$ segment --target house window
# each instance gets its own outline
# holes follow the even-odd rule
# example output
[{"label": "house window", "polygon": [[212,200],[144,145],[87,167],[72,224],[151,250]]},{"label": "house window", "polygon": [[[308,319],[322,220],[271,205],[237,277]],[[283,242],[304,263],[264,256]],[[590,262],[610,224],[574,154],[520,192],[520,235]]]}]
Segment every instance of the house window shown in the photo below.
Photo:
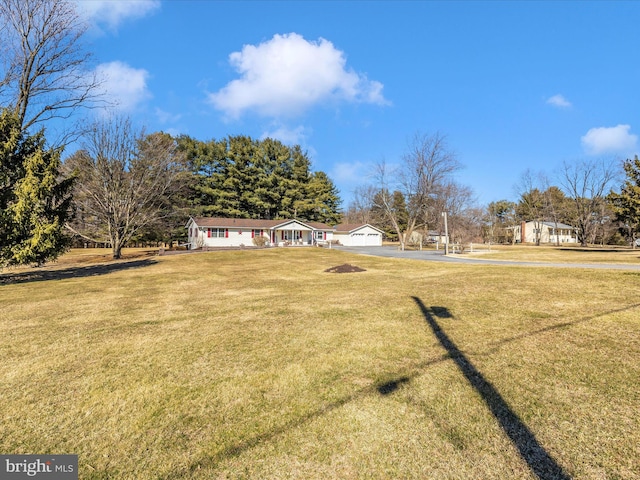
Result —
[{"label": "house window", "polygon": [[324,238],[323,232],[321,231],[317,231],[316,234],[316,239],[319,240],[323,240]]},{"label": "house window", "polygon": [[258,230],[254,229],[253,231],[252,229],[252,238],[258,237],[262,236],[262,230]]},{"label": "house window", "polygon": [[210,229],[210,237],[217,238],[224,238],[225,236],[225,229],[223,228],[214,228]]},{"label": "house window", "polygon": [[290,240],[290,232],[286,230],[282,231],[282,240]]}]

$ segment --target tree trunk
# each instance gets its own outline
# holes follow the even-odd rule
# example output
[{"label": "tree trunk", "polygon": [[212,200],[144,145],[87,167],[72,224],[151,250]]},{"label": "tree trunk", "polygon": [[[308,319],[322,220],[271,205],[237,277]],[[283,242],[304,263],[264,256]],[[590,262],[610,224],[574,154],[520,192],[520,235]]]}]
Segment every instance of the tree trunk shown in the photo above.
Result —
[{"label": "tree trunk", "polygon": [[122,239],[118,233],[119,232],[115,232],[115,233],[111,238],[111,242],[113,259],[120,259],[121,257],[121,252],[123,245]]}]

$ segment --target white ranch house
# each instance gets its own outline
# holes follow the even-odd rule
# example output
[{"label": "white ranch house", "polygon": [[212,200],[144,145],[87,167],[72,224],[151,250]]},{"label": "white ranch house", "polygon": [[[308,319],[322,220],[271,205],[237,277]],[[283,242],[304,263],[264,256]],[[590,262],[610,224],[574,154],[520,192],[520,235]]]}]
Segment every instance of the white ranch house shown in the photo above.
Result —
[{"label": "white ranch house", "polygon": [[549,222],[530,221],[528,222],[523,222],[518,226],[514,227],[515,242],[520,243],[535,243],[537,238],[540,238],[540,243],[551,244],[559,243],[563,244],[570,243],[578,243],[575,227],[561,223]]},{"label": "white ranch house", "polygon": [[309,222],[296,219],[282,220],[284,219],[272,220],[244,219],[209,217],[191,217],[186,225],[188,237],[187,243],[191,249],[214,247],[254,247],[254,238],[263,236],[266,245],[271,246],[300,245],[321,245],[339,241],[342,245],[382,245],[382,231],[368,225],[350,225],[350,230],[343,230],[340,225],[334,227],[318,222]]}]

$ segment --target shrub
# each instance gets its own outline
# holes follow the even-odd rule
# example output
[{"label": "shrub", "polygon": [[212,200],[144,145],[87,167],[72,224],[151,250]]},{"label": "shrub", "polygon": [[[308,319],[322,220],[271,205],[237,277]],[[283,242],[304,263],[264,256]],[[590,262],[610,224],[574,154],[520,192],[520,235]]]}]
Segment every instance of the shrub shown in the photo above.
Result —
[{"label": "shrub", "polygon": [[252,239],[254,245],[258,247],[263,247],[265,246],[267,242],[267,238],[263,236],[257,236]]}]

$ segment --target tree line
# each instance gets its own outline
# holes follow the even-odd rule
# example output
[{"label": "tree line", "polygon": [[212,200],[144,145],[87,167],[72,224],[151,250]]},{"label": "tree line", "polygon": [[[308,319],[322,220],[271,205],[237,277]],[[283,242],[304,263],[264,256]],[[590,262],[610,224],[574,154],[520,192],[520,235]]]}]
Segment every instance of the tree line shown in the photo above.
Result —
[{"label": "tree line", "polygon": [[133,242],[178,242],[185,239],[184,225],[188,216],[218,216],[232,218],[299,218],[309,221],[336,223],[339,217],[339,197],[336,187],[324,172],[312,172],[309,156],[298,146],[289,147],[273,139],[256,140],[246,136],[232,136],[220,140],[202,141],[183,135],[175,137],[165,133],[147,133],[133,128],[127,118],[114,118],[95,125],[85,137],[84,147],[68,158],[63,165],[62,173],[73,180],[73,215],[65,225],[76,237],[89,242],[111,244],[114,258],[120,258],[122,247]]},{"label": "tree line", "polygon": [[[100,81],[91,71],[91,54],[84,47],[82,39],[88,27],[77,11],[75,2],[67,0],[0,0],[0,262],[0,266],[46,262],[56,258],[75,239],[111,245],[114,257],[119,258],[124,244],[141,241],[173,241],[184,237],[183,227],[188,215],[211,215],[262,218],[299,217],[310,221],[337,222],[340,201],[336,187],[324,172],[314,172],[307,154],[299,146],[289,147],[271,139],[259,140],[239,136],[205,142],[184,136],[174,137],[164,133],[147,133],[132,126],[130,120],[115,117],[96,122],[87,121],[80,112],[107,105],[100,93]],[[78,140],[82,147],[62,163],[61,158],[65,147]]]},{"label": "tree line", "polygon": [[176,139],[179,149],[185,153],[188,166],[193,175],[191,181],[192,193],[189,201],[193,213],[200,215],[242,218],[296,218],[333,224],[339,221],[340,200],[337,189],[325,172],[312,170],[309,156],[297,145],[289,147],[274,139],[255,140],[247,136],[235,136],[204,142],[183,135]]},{"label": "tree line", "polygon": [[[614,160],[582,160],[564,163],[555,177],[555,186],[543,172],[536,175],[529,171],[523,174],[518,186],[520,193],[518,202],[501,201],[491,203],[488,207],[488,222],[486,232],[491,239],[503,243],[513,243],[513,227],[521,221],[531,221],[538,224],[544,222],[556,227],[561,224],[568,225],[574,228],[577,242],[584,246],[591,244],[614,244],[635,246],[639,233],[640,209],[635,207],[640,199],[639,183],[640,163],[637,157],[620,163]],[[540,228],[536,227],[535,243],[540,244]],[[614,191],[619,186],[620,192]]]},{"label": "tree line", "polygon": [[[567,163],[554,183],[528,172],[523,175],[517,203],[503,200],[482,208],[475,203],[472,190],[456,181],[455,175],[462,166],[442,134],[416,134],[402,157],[394,164],[376,163],[370,184],[360,186],[347,210],[341,213],[339,193],[325,172],[313,171],[307,154],[298,146],[289,147],[273,139],[256,140],[242,135],[207,141],[135,129],[127,119],[114,117],[94,123],[81,116],[81,111],[105,106],[98,79],[90,73],[90,54],[83,48],[82,39],[87,28],[70,0],[0,0],[0,267],[21,264],[40,264],[56,258],[76,239],[111,245],[117,259],[124,244],[139,241],[174,241],[184,236],[184,222],[188,215],[210,215],[253,218],[297,218],[334,224],[340,220],[370,223],[383,229],[404,248],[429,229],[442,230],[442,212],[448,214],[450,238],[456,242],[480,241],[513,242],[512,227],[522,219],[575,225],[580,243],[634,242],[640,235],[640,162],[637,158],[623,162],[625,177],[616,193],[617,169],[613,163],[586,161]],[[81,137],[81,148],[62,162],[64,148]]]},{"label": "tree line", "polygon": [[[591,244],[628,244],[635,246],[640,234],[640,162],[637,157],[624,161],[621,165],[613,160],[582,160],[564,163],[552,181],[543,173],[524,172],[517,187],[518,201],[503,200],[492,202],[485,207],[477,205],[470,188],[456,181],[455,174],[462,166],[442,134],[418,134],[410,140],[405,153],[397,164],[390,168],[384,161],[376,163],[372,183],[358,186],[353,200],[344,213],[346,222],[368,222],[385,230],[387,238],[397,240],[401,249],[412,243],[419,243],[430,231],[444,236],[443,213],[447,213],[449,238],[452,243],[515,243],[515,227],[524,221],[531,221],[540,225],[544,222],[555,226],[568,225],[574,228],[577,242],[584,246]],[[541,228],[536,227],[536,244],[540,243]],[[625,174],[625,180],[620,179],[621,169]]]},{"label": "tree line", "polygon": [[205,142],[186,136],[175,137],[159,132],[148,134],[133,127],[128,118],[114,117],[94,124],[83,135],[82,147],[61,163],[62,148],[47,148],[43,129],[33,136],[20,126],[20,117],[11,109],[4,109],[0,115],[0,219],[2,247],[0,251],[2,265],[37,264],[54,259],[69,246],[72,240],[112,246],[113,258],[120,258],[123,246],[135,242],[178,242],[185,239],[184,225],[188,217],[201,215],[243,218],[297,218],[334,224],[338,222],[340,200],[336,186],[324,172],[311,170],[311,160],[299,146],[289,147],[273,139],[256,140],[246,136],[236,136]]}]

